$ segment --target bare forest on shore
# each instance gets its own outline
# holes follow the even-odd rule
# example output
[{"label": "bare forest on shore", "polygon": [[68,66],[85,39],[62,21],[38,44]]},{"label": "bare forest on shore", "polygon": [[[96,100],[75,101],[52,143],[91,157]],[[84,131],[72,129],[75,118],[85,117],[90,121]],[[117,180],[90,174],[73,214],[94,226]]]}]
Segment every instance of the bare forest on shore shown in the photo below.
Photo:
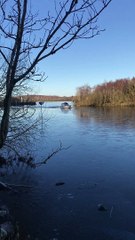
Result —
[{"label": "bare forest on shore", "polygon": [[76,95],[74,99],[76,107],[77,106],[125,106],[135,106],[135,77],[131,78],[133,79],[126,78],[113,81],[106,82],[102,84],[98,85],[93,88],[92,88],[88,85],[83,85],[85,86],[78,87]]}]

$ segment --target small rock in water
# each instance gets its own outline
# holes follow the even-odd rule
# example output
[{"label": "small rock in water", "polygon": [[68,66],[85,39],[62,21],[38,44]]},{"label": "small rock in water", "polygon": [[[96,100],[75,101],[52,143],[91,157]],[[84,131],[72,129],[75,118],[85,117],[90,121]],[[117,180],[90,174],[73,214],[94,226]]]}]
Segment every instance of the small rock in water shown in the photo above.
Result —
[{"label": "small rock in water", "polygon": [[4,205],[3,204],[0,208],[0,224],[10,220],[11,218],[11,216],[10,216],[8,208]]},{"label": "small rock in water", "polygon": [[99,211],[107,211],[107,207],[106,209],[103,204],[98,204],[98,206],[97,206]]},{"label": "small rock in water", "polygon": [[0,239],[2,240],[6,239],[8,235],[5,229],[1,228],[0,229]]},{"label": "small rock in water", "polygon": [[1,210],[0,208],[0,217],[3,217],[7,215],[7,211],[5,210]]},{"label": "small rock in water", "polygon": [[54,185],[59,186],[61,186],[65,184],[64,182],[58,182]]},{"label": "small rock in water", "polygon": [[13,224],[12,226],[11,222],[6,222],[0,225],[0,240],[4,240],[8,238],[6,237],[8,237],[12,236],[10,235],[13,234]]},{"label": "small rock in water", "polygon": [[9,214],[9,212],[8,208],[4,205],[0,206],[0,217],[2,217]]}]

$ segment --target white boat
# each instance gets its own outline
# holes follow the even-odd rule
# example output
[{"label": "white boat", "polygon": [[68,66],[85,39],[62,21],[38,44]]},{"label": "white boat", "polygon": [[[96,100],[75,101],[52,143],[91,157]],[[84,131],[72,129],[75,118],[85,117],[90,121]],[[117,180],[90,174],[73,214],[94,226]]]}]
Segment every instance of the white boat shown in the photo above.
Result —
[{"label": "white boat", "polygon": [[71,105],[68,104],[70,103],[65,102],[61,104],[61,109],[71,109]]}]

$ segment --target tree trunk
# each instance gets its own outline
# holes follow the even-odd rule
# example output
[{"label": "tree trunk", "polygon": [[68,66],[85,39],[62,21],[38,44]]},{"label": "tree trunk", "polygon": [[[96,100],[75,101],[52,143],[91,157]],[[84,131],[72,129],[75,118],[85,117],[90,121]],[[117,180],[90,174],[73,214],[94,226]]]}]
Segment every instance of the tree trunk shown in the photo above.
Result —
[{"label": "tree trunk", "polygon": [[4,102],[3,115],[1,120],[0,131],[0,149],[2,148],[6,140],[8,132],[9,122],[9,116],[11,103],[12,89],[13,88],[10,88],[5,97]]}]

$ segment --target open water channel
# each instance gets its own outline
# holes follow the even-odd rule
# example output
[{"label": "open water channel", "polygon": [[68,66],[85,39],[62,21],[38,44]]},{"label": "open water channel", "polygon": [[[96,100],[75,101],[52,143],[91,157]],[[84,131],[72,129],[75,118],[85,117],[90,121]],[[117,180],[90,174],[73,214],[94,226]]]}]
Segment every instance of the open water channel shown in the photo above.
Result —
[{"label": "open water channel", "polygon": [[[37,132],[41,138],[36,144],[37,149],[36,153],[38,158],[43,157],[44,153],[59,146],[59,140],[66,149],[61,151],[51,159],[44,165],[35,169],[23,168],[19,168],[15,175],[7,176],[3,181],[28,185],[32,187],[18,193],[0,193],[0,197],[9,207],[12,214],[19,223],[21,232],[25,235],[29,233],[32,239],[38,238],[40,240],[135,240],[135,108],[74,108],[63,111],[59,108],[45,108],[42,113],[44,117],[49,116],[46,127],[41,126],[41,131]],[[98,211],[99,204],[105,207],[105,211]],[[41,109],[37,107],[37,113],[41,115]],[[60,185],[57,183],[64,183]]]}]

